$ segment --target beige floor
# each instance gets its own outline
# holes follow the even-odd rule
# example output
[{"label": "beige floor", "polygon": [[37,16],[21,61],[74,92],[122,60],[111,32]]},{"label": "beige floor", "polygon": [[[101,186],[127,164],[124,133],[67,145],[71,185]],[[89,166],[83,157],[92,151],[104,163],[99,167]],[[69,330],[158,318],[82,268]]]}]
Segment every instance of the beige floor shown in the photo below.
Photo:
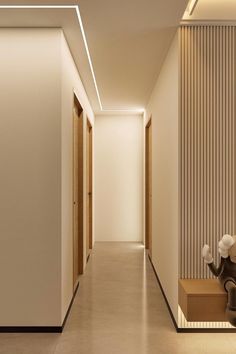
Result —
[{"label": "beige floor", "polygon": [[155,277],[149,262],[141,245],[133,243],[97,243],[88,264],[85,275],[81,278],[80,287],[75,300],[63,334],[0,334],[0,353],[9,354],[144,354],[192,354],[220,353],[225,354],[236,353],[236,334],[177,334],[174,329]]}]

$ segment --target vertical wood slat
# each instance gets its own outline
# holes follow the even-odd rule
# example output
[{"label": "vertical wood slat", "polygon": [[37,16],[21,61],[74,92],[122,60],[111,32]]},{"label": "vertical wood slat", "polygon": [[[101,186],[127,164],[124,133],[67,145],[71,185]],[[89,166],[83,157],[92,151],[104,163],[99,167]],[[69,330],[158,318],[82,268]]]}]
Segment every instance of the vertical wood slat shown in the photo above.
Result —
[{"label": "vertical wood slat", "polygon": [[205,242],[211,246],[214,259],[219,261],[218,248],[218,242],[224,233],[236,234],[236,190],[235,186],[236,180],[236,154],[235,137],[236,131],[235,116],[236,52],[236,27],[224,25],[204,25],[186,26],[182,25],[180,29],[181,96],[180,107],[181,114],[180,118],[181,140],[181,183],[180,206],[181,210],[180,219],[180,244],[180,274],[181,278],[207,278],[212,276],[201,258],[201,248]]}]

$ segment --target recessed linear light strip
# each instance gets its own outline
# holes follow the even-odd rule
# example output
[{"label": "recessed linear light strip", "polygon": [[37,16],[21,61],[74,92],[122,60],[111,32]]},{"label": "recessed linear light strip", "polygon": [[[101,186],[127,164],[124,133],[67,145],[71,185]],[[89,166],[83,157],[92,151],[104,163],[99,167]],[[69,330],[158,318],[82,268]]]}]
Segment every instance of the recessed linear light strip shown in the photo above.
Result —
[{"label": "recessed linear light strip", "polygon": [[191,16],[197,4],[198,0],[191,0],[191,3],[190,1],[188,12],[189,10],[189,15]]},{"label": "recessed linear light strip", "polygon": [[102,109],[103,111],[103,107],[102,105],[100,96],[94,71],[92,62],[89,50],[85,33],[83,25],[82,20],[80,13],[79,8],[78,6],[75,7],[77,15],[79,22],[80,27],[83,39],[86,51],[92,75],[95,87],[98,99],[101,111]]},{"label": "recessed linear light strip", "polygon": [[101,111],[106,112],[137,112],[142,113],[145,111],[143,108],[139,109],[131,109],[133,110],[127,109],[121,109],[109,110],[103,109],[103,108],[99,92],[95,74],[90,54],[86,37],[79,8],[79,6],[77,5],[11,5],[0,5],[0,9],[75,9],[79,23],[85,48],[89,63],[90,68],[92,75],[95,88],[99,104]]},{"label": "recessed linear light strip", "polygon": [[136,108],[132,109],[115,109],[117,110],[109,109],[104,109],[101,111],[106,112],[114,112],[112,111],[119,112],[131,112],[144,113],[145,109],[143,108]]}]

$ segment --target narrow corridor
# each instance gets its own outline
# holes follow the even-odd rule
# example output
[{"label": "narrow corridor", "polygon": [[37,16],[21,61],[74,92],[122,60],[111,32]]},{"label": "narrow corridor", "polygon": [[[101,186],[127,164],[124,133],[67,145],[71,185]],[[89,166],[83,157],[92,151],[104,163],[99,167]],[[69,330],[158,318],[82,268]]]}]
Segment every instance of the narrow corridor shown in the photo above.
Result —
[{"label": "narrow corridor", "polygon": [[101,242],[96,244],[85,273],[80,280],[80,285],[64,330],[63,334],[0,334],[0,354],[155,354],[192,354],[221,353],[228,354],[236,352],[236,343],[234,339],[235,334],[200,334],[176,333],[150,263],[145,254],[142,244],[134,243]]}]

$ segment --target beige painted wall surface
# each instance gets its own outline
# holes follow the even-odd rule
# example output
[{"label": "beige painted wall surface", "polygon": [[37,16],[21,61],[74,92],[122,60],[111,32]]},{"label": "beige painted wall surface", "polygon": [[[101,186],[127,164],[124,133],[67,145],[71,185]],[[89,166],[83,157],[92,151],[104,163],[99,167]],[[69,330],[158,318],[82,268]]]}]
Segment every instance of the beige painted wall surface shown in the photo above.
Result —
[{"label": "beige painted wall surface", "polygon": [[173,313],[177,321],[178,297],[178,232],[179,228],[178,217],[178,126],[178,38],[176,34],[164,63],[153,92],[147,107],[146,122],[152,114],[152,140],[153,144],[152,149],[152,156],[153,166],[152,175],[153,187],[152,198],[153,202],[152,233],[153,237],[152,250],[152,260],[165,292]]},{"label": "beige painted wall surface", "polygon": [[[62,103],[61,107],[62,111],[62,188],[62,207],[61,211],[62,221],[62,279],[61,287],[62,291],[62,315],[61,320],[63,320],[73,295],[73,241],[73,230],[72,226],[73,214],[73,193],[72,195],[73,187],[73,139],[73,97],[74,91],[84,111],[84,137],[86,137],[86,120],[88,116],[92,126],[94,122],[94,116],[89,102],[67,44],[63,34],[61,34],[61,42],[62,86]],[[84,254],[86,254],[86,213],[85,215],[86,205],[85,200],[86,194],[86,143],[84,139]],[[86,256],[84,259],[84,268],[86,263]]]},{"label": "beige painted wall surface", "polygon": [[93,125],[94,118],[92,110],[61,29],[19,30],[0,30],[0,104],[0,159],[2,167],[0,175],[1,194],[0,203],[0,274],[1,283],[0,304],[0,326],[61,326],[73,294],[72,220],[72,131],[73,93],[75,92],[84,110],[84,126],[86,130],[87,115]]},{"label": "beige painted wall surface", "polygon": [[0,278],[1,282],[0,301],[0,326],[20,326],[60,325],[61,320],[60,311],[61,304],[60,293],[60,237],[61,227],[60,220],[61,216],[60,203],[60,171],[61,167],[60,154],[60,116],[61,112],[60,101],[60,62],[58,58],[60,54],[60,31],[52,29],[38,30],[16,29],[0,29],[0,159],[1,163],[0,178]]},{"label": "beige painted wall surface", "polygon": [[143,120],[141,116],[112,115],[114,116],[97,116],[95,119],[95,241],[141,241],[143,234],[143,173],[142,169],[143,161],[143,140],[142,136]]}]

